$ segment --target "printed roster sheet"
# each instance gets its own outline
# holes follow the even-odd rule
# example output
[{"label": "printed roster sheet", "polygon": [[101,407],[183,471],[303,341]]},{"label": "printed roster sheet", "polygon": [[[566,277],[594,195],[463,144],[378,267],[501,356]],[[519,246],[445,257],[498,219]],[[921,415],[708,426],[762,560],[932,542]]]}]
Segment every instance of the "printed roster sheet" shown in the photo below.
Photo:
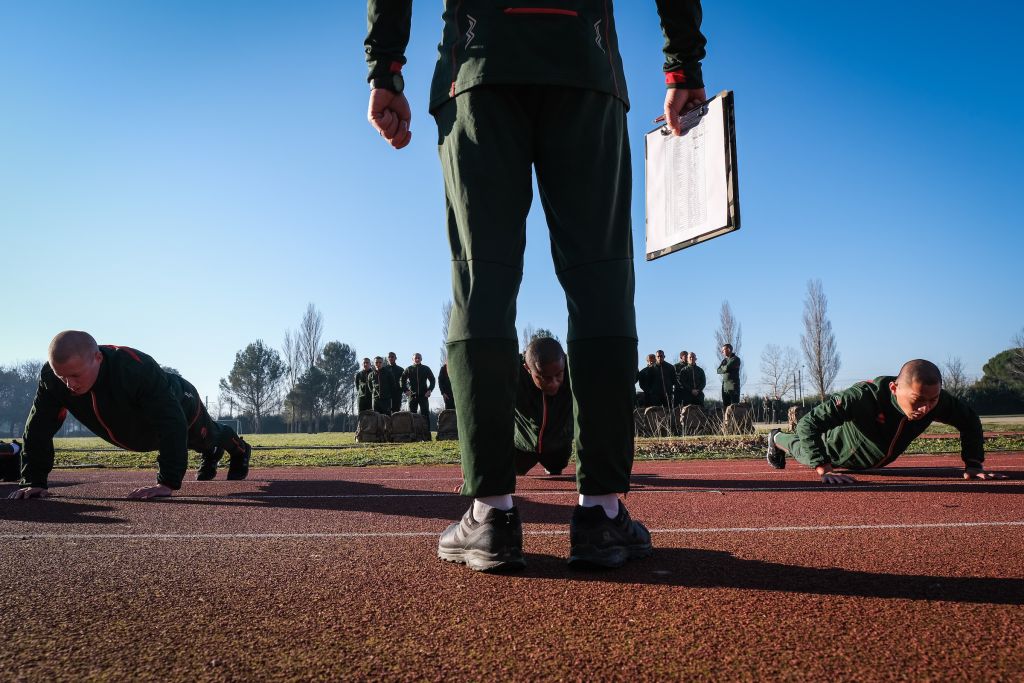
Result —
[{"label": "printed roster sheet", "polygon": [[740,227],[733,98],[731,91],[723,91],[698,108],[683,115],[683,127],[689,129],[681,136],[672,135],[665,125],[645,135],[646,204],[646,259],[651,260],[736,230]]}]

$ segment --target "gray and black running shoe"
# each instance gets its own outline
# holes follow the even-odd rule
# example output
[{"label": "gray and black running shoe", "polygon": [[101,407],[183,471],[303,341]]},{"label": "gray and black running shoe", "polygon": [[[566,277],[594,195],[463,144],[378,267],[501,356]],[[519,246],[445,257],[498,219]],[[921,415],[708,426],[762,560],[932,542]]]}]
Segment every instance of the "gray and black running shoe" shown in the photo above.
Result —
[{"label": "gray and black running shoe", "polygon": [[442,533],[438,546],[438,557],[443,560],[465,564],[472,570],[487,572],[516,571],[526,567],[522,549],[522,525],[518,510],[515,506],[505,512],[492,507],[481,522],[474,518],[472,504],[460,521],[452,524]]},{"label": "gray and black running shoe", "polygon": [[776,428],[771,430],[769,434],[767,450],[766,455],[766,459],[770,466],[776,469],[785,469],[786,465],[786,453],[775,445],[774,437],[782,431]]},{"label": "gray and black running shoe", "polygon": [[650,534],[644,525],[631,519],[624,505],[619,501],[618,515],[613,519],[608,518],[602,506],[587,507],[575,506],[570,526],[571,551],[568,563],[571,569],[595,569],[620,567],[630,560],[649,556],[653,551]]}]

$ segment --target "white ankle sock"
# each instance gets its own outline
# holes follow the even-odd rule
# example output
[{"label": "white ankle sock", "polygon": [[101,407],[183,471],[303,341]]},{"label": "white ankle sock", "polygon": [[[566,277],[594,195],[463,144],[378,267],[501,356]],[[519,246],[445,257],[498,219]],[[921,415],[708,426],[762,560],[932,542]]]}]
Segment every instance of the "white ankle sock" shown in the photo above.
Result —
[{"label": "white ankle sock", "polygon": [[482,521],[490,508],[495,508],[499,510],[506,511],[513,507],[512,494],[506,494],[504,495],[491,496],[476,498],[474,499],[473,508],[473,516],[476,521]]},{"label": "white ankle sock", "polygon": [[617,516],[619,504],[618,494],[590,495],[579,494],[579,505],[583,507],[590,507],[601,506],[604,510],[608,518],[613,519]]}]

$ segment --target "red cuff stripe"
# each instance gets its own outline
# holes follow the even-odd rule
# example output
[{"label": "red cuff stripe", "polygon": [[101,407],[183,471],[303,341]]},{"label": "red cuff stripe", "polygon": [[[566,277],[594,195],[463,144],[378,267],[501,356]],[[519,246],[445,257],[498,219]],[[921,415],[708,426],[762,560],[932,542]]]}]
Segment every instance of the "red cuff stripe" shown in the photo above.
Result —
[{"label": "red cuff stripe", "polygon": [[393,61],[390,65],[389,70],[392,74],[400,73],[403,67],[402,63],[397,61]]},{"label": "red cuff stripe", "polygon": [[686,78],[685,74],[681,71],[677,71],[673,72],[665,72],[665,80],[666,84],[680,84],[686,82]]},{"label": "red cuff stripe", "polygon": [[503,10],[505,14],[513,15],[534,14],[559,15],[565,16],[578,17],[578,12],[573,10],[550,8],[507,8]]}]

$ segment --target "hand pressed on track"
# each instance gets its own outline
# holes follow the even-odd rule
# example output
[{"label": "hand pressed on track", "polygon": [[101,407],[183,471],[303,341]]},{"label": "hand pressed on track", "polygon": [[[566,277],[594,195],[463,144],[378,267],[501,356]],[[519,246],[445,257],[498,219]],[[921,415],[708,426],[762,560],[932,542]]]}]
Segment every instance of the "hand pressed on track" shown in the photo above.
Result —
[{"label": "hand pressed on track", "polygon": [[39,487],[24,487],[16,490],[7,497],[10,499],[19,499],[42,498],[50,497],[52,494],[47,489]]},{"label": "hand pressed on track", "polygon": [[822,482],[828,485],[844,485],[856,483],[854,476],[833,472],[831,465],[819,466],[815,468],[820,477]]},{"label": "hand pressed on track", "polygon": [[129,499],[135,499],[146,500],[157,497],[167,497],[172,495],[172,489],[159,483],[158,485],[140,488],[133,491],[126,497]]},{"label": "hand pressed on track", "polygon": [[986,471],[981,468],[965,468],[963,475],[963,479],[979,479],[983,480],[1000,479],[1004,479],[1008,478],[1006,474],[988,471]]}]

